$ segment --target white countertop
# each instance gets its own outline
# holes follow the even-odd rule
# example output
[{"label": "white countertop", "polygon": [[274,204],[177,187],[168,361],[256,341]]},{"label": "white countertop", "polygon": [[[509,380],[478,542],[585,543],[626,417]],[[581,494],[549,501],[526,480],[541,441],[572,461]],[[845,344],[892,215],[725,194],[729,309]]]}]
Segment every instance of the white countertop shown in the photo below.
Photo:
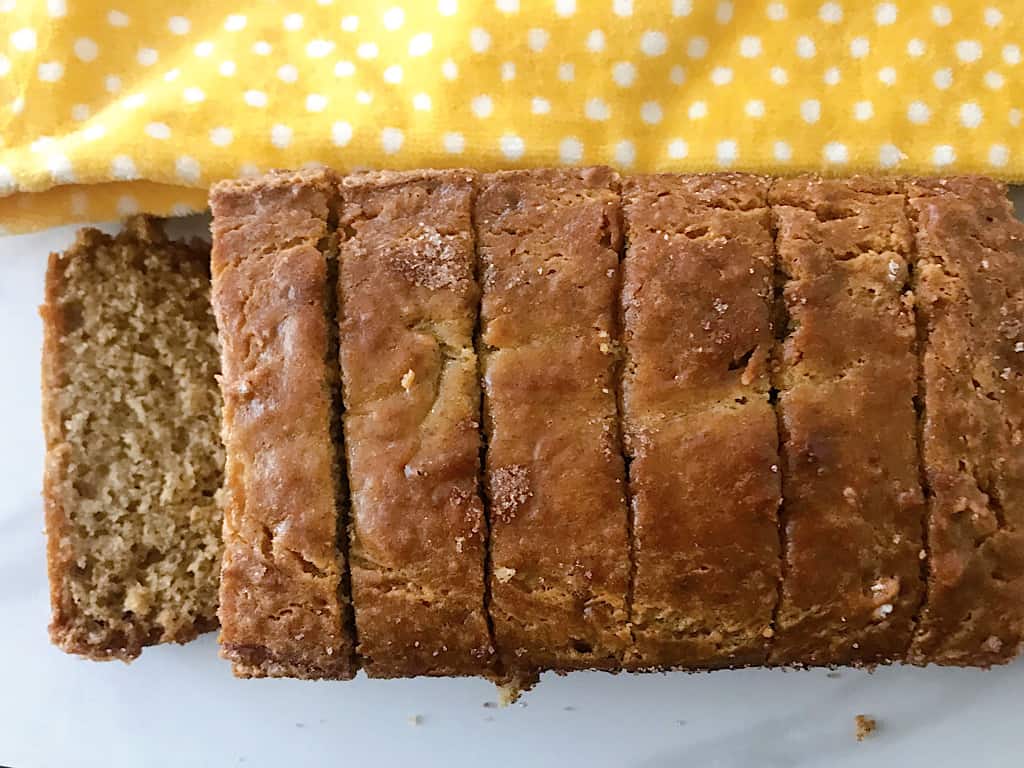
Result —
[{"label": "white countertop", "polygon": [[[361,677],[349,684],[235,680],[217,653],[212,633],[188,646],[148,648],[134,664],[89,662],[65,655],[49,645],[46,628],[49,617],[40,490],[43,450],[39,413],[40,304],[47,252],[64,248],[73,239],[73,227],[33,235],[0,238],[0,306],[2,310],[0,402],[0,654],[6,667],[0,685],[0,765],[15,768],[245,766],[337,765],[482,767],[519,766],[709,766],[749,768],[792,766],[1018,766],[1024,761],[1024,726],[1020,725],[1024,689],[1024,661],[987,672],[977,670],[886,668],[872,674],[844,669],[832,678],[824,671],[749,670],[708,674],[545,676],[540,686],[510,708],[485,707],[497,699],[491,685],[477,680],[371,681]],[[860,744],[854,738],[854,717],[861,712],[878,718],[879,730]]]}]

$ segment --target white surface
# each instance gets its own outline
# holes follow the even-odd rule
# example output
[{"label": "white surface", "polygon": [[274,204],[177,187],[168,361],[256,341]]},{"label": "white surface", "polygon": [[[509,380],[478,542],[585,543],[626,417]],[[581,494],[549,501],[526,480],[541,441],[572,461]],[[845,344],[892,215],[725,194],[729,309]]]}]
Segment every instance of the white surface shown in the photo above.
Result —
[{"label": "white surface", "polygon": [[[869,673],[844,670],[832,679],[825,671],[792,672],[755,670],[696,675],[613,676],[594,673],[558,678],[550,675],[518,705],[502,709],[482,706],[496,699],[490,684],[473,680],[354,681],[346,684],[235,680],[217,655],[213,634],[185,647],[150,648],[133,665],[88,662],[64,655],[48,644],[46,629],[49,616],[40,489],[43,449],[39,418],[40,304],[47,251],[63,249],[72,239],[72,227],[35,235],[0,238],[0,426],[0,657],[5,667],[0,684],[0,765],[17,768],[243,766],[286,768],[291,765],[444,766],[702,766],[765,768],[788,766],[1018,766],[1024,759],[1024,728],[1020,723],[1024,662],[991,671],[895,668]],[[879,718],[880,730],[862,744],[854,740],[854,715],[865,712]]]}]

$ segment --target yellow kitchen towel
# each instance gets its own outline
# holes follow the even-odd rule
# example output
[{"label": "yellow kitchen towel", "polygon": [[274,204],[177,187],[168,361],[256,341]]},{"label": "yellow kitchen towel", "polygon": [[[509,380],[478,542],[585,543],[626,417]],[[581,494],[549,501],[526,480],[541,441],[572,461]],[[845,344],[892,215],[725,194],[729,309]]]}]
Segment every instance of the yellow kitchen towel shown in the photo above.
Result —
[{"label": "yellow kitchen towel", "polygon": [[14,232],[74,220],[111,218],[139,210],[175,215],[205,207],[205,189],[215,179],[319,162],[342,169],[464,166],[484,169],[605,162],[627,171],[743,169],[781,173],[797,171],[927,173],[979,172],[1013,180],[1024,179],[1024,63],[1024,0],[896,0],[889,2],[798,0],[313,0],[300,2],[177,0],[0,0],[0,226]]}]

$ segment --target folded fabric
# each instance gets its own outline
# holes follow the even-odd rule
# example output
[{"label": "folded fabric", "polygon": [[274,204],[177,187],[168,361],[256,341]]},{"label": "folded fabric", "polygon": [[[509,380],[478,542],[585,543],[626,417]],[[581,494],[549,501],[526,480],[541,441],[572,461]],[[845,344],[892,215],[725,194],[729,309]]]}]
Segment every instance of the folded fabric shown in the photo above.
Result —
[{"label": "folded fabric", "polygon": [[662,0],[437,0],[265,2],[249,0],[213,5],[199,0],[2,0],[0,17],[0,220],[9,232],[76,220],[108,218],[143,210],[166,215],[204,208],[206,187],[218,179],[316,163],[347,169],[469,166],[482,169],[606,163],[630,171],[740,169],[772,172],[877,170],[915,174],[980,172],[1010,180],[1024,179],[1024,143],[1021,139],[1024,18],[1018,1],[873,2]]}]

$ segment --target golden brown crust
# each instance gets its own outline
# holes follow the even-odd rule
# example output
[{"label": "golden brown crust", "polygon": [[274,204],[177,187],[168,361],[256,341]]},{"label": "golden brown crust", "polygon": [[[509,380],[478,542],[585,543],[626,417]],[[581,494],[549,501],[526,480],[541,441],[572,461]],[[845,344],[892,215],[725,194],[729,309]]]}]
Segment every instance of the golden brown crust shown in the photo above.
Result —
[{"label": "golden brown crust", "polygon": [[922,363],[922,453],[928,492],[928,589],[910,652],[911,662],[987,666],[1008,661],[1018,653],[1024,634],[1024,388],[1024,223],[1015,220],[1003,186],[987,179],[962,177],[911,181],[906,187],[916,235],[915,287],[923,348]]},{"label": "golden brown crust", "polygon": [[784,306],[788,322],[774,362],[773,382],[778,391],[783,481],[784,566],[781,598],[770,661],[775,664],[875,664],[904,658],[922,589],[919,560],[923,500],[918,475],[914,398],[916,394],[915,330],[911,297],[907,293],[907,263],[911,236],[898,183],[868,178],[829,180],[803,177],[773,182],[770,193]]},{"label": "golden brown crust", "polygon": [[213,300],[222,347],[227,504],[224,525],[225,550],[221,580],[222,653],[240,676],[289,676],[307,678],[349,678],[354,674],[353,643],[344,587],[344,557],[338,546],[345,530],[339,522],[339,469],[332,438],[335,373],[329,316],[333,288],[328,279],[329,207],[335,180],[329,172],[274,173],[260,179],[220,183],[210,192],[213,218]]},{"label": "golden brown crust", "polygon": [[768,362],[773,342],[771,323],[773,252],[764,179],[738,174],[687,176],[665,174],[627,179],[623,192],[627,247],[623,267],[622,300],[625,355],[622,390],[624,435],[629,459],[635,566],[631,620],[635,642],[627,666],[645,668],[699,668],[762,664],[765,659],[779,576],[779,539],[776,514],[780,499],[775,412],[769,402]]},{"label": "golden brown crust", "polygon": [[615,313],[621,221],[617,176],[607,169],[507,172],[483,176],[475,210],[478,251],[483,272],[480,350],[485,386],[486,484],[490,502],[491,612],[498,651],[506,671],[517,677],[537,669],[618,668],[629,641],[626,604],[629,570],[629,551],[621,453],[615,401]]},{"label": "golden brown crust", "polygon": [[344,429],[352,501],[350,556],[353,599],[361,665],[371,677],[484,674],[490,670],[493,650],[484,608],[486,523],[479,491],[479,388],[473,338],[479,292],[475,274],[472,225],[473,175],[460,171],[361,174],[342,179],[338,231],[345,234],[340,246],[339,293],[340,357],[345,400]]},{"label": "golden brown crust", "polygon": [[[42,378],[42,418],[46,447],[43,492],[47,548],[47,559],[52,615],[49,630],[52,642],[65,651],[93,659],[130,661],[139,656],[145,646],[168,642],[184,643],[216,627],[215,604],[205,605],[206,614],[190,618],[165,614],[127,613],[120,607],[101,613],[77,599],[74,584],[81,579],[78,561],[92,545],[75,519],[81,514],[82,499],[66,492],[82,480],[83,468],[76,465],[75,448],[66,426],[69,420],[91,417],[81,410],[87,407],[69,390],[77,383],[68,380],[74,353],[66,342],[82,321],[78,310],[69,318],[67,308],[78,300],[67,298],[75,279],[68,274],[73,262],[80,280],[94,271],[97,280],[106,279],[96,262],[107,257],[121,268],[144,271],[149,263],[208,282],[209,248],[203,244],[168,241],[158,220],[143,215],[128,220],[120,233],[113,237],[91,228],[78,231],[75,244],[63,254],[50,253],[45,281],[44,302],[39,311],[43,322]],[[132,306],[150,323],[159,322],[148,294],[136,294],[141,306]],[[126,559],[122,563],[121,584],[114,587],[122,596],[136,574],[130,571],[139,564]],[[121,512],[118,501],[112,501],[108,511],[112,516]],[[118,396],[128,399],[136,394],[129,385]],[[138,274],[120,274],[126,283],[135,279]],[[86,348],[103,343],[97,339],[86,343]],[[219,459],[210,454],[206,460],[215,464]],[[117,470],[127,475],[129,468],[120,466]],[[125,386],[127,377],[117,380]],[[158,502],[152,514],[160,512]],[[78,447],[87,452],[89,445]]]}]

